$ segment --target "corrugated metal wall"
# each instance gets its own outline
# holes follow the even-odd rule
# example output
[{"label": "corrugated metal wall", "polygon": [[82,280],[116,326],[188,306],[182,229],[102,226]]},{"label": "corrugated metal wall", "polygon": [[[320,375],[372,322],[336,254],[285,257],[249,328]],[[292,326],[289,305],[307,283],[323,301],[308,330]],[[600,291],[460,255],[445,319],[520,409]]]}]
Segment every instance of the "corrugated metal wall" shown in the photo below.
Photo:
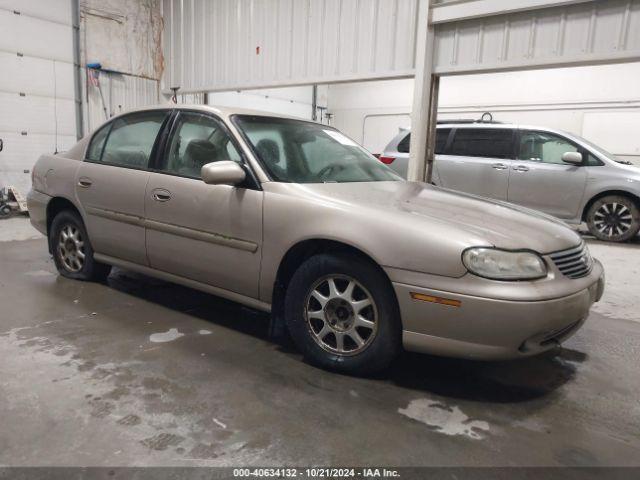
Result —
[{"label": "corrugated metal wall", "polygon": [[549,8],[505,15],[499,15],[436,25],[435,62],[434,68],[436,73],[464,73],[550,66],[556,66],[638,60],[640,56],[640,0],[608,0],[580,3],[575,5]]},{"label": "corrugated metal wall", "polygon": [[414,66],[418,0],[163,0],[163,14],[165,22],[164,53],[167,64],[165,87],[179,86],[182,93],[343,81],[363,79],[413,76]]},{"label": "corrugated metal wall", "polygon": [[159,104],[159,86],[156,80],[112,72],[100,72],[99,80],[104,100],[104,107],[98,89],[95,85],[88,84],[88,97],[85,91],[85,134],[94,130],[109,118],[132,109],[139,107]]}]

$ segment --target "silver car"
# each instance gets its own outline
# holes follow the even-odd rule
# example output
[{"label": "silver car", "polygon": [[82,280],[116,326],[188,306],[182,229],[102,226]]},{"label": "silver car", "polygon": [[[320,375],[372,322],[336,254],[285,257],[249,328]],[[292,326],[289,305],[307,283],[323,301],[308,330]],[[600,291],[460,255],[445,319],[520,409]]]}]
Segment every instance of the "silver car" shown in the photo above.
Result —
[{"label": "silver car", "polygon": [[[551,214],[571,224],[586,222],[591,233],[598,239],[617,242],[628,241],[640,231],[640,168],[618,159],[610,153],[580,137],[561,131],[540,127],[494,123],[462,121],[438,124],[433,177],[433,184],[452,189],[510,202]],[[406,178],[409,154],[410,131],[405,128],[389,144],[379,159]]]},{"label": "silver car", "polygon": [[35,166],[28,201],[32,224],[47,236],[59,274],[77,280],[104,280],[113,265],[205,291],[272,314],[273,321],[285,326],[305,356],[316,365],[351,373],[368,373],[385,367],[403,347],[409,350],[474,359],[515,358],[539,353],[554,347],[574,333],[586,320],[591,305],[600,299],[604,286],[603,270],[577,234],[550,216],[421,183],[407,182],[338,130],[315,123],[245,111],[198,106],[167,106],[124,114],[111,120],[63,154],[42,156]]}]

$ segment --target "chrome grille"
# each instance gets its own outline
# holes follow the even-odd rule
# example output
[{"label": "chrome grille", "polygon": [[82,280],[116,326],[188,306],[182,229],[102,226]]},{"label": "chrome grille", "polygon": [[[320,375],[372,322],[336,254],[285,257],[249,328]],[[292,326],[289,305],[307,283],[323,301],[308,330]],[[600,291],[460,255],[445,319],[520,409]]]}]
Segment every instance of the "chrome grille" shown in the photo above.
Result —
[{"label": "chrome grille", "polygon": [[589,274],[592,268],[593,262],[588,249],[584,243],[581,243],[578,247],[554,253],[550,255],[550,257],[558,269],[566,276],[573,279],[584,277]]}]

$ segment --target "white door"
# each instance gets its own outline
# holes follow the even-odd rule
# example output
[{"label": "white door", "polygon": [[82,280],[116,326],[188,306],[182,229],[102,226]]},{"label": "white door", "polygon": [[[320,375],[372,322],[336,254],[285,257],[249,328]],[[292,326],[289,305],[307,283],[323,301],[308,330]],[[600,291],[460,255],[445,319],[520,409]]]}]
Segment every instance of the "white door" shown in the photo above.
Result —
[{"label": "white door", "polygon": [[0,155],[0,187],[14,184],[25,196],[30,187],[30,170],[40,154],[69,149],[76,141],[76,135],[73,57],[72,4],[69,0],[0,0],[0,104],[0,137],[4,143],[4,148]]}]

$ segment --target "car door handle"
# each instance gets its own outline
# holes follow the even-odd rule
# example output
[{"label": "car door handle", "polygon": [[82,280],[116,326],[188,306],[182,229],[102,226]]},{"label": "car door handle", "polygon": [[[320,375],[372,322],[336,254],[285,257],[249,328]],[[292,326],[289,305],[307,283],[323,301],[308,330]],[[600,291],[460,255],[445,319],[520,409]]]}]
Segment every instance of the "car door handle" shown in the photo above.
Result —
[{"label": "car door handle", "polygon": [[499,170],[504,170],[508,168],[508,167],[506,164],[502,163],[494,163],[492,166],[492,168]]},{"label": "car door handle", "polygon": [[89,188],[92,184],[92,180],[86,177],[80,177],[78,181],[78,186],[84,188]]},{"label": "car door handle", "polygon": [[154,189],[152,196],[155,201],[161,202],[165,202],[170,200],[171,198],[171,194],[169,191],[162,189],[156,189],[155,191]]},{"label": "car door handle", "polygon": [[524,165],[517,165],[519,166],[514,166],[513,169],[514,171],[523,172],[528,172],[530,168]]}]

